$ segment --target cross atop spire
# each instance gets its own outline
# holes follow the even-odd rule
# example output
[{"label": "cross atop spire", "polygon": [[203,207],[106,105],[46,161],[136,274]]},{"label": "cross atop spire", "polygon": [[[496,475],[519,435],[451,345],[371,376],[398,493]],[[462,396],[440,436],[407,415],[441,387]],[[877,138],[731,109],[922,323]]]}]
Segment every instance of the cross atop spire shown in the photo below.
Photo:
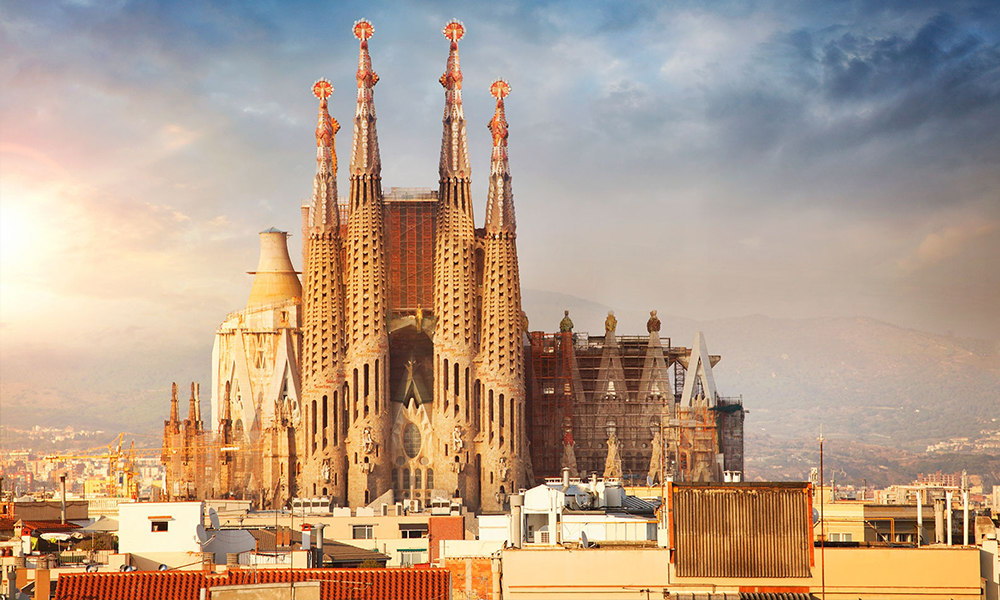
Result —
[{"label": "cross atop spire", "polygon": [[445,25],[442,31],[445,37],[451,41],[446,70],[439,81],[445,89],[444,126],[439,172],[442,179],[469,178],[471,174],[461,91],[463,78],[460,66],[458,47],[458,42],[465,34],[464,26],[460,21],[453,19]]},{"label": "cross atop spire", "polygon": [[492,134],[493,141],[489,193],[486,217],[486,228],[488,233],[504,232],[513,234],[516,227],[511,187],[511,178],[509,169],[507,143],[508,139],[508,125],[505,115],[504,99],[512,90],[508,82],[498,78],[490,87],[490,92],[497,100],[495,114],[488,126]]},{"label": "cross atop spire", "polygon": [[319,79],[312,87],[313,94],[320,99],[318,122],[316,132],[317,154],[317,170],[315,180],[312,207],[311,226],[325,231],[339,232],[339,212],[337,208],[337,189],[336,182],[337,160],[335,146],[335,136],[340,128],[339,123],[331,117],[328,111],[328,99],[335,89],[327,79]]},{"label": "cross atop spire", "polygon": [[358,93],[353,144],[350,169],[351,175],[380,176],[381,167],[375,125],[376,118],[374,105],[373,90],[379,79],[378,75],[373,71],[368,48],[368,41],[374,33],[374,26],[363,18],[355,23],[353,29],[354,34],[360,41],[357,81]]}]

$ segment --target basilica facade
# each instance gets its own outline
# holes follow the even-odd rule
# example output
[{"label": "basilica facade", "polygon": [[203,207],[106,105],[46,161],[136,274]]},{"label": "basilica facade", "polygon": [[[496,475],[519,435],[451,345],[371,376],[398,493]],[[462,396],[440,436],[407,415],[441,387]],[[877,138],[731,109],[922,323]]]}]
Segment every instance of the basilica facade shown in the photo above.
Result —
[{"label": "basilica facade", "polygon": [[247,307],[230,315],[217,332],[213,358],[212,423],[225,423],[228,452],[242,454],[236,461],[221,447],[213,452],[230,464],[224,478],[216,466],[214,491],[258,499],[263,506],[282,506],[293,496],[327,497],[332,505],[360,506],[390,501],[428,503],[434,498],[458,499],[474,510],[499,510],[530,473],[525,430],[525,321],[521,307],[514,208],[507,152],[508,131],[503,104],[510,85],[499,79],[489,89],[497,103],[489,126],[493,143],[485,223],[478,228],[474,217],[458,44],[465,31],[460,21],[448,22],[443,32],[450,46],[443,76],[444,109],[438,190],[395,188],[383,194],[374,91],[378,80],[368,48],[374,27],[362,19],[353,28],[359,43],[357,98],[349,165],[349,191],[345,202],[338,198],[336,135],[341,125],[328,113],[329,82],[320,79],[312,88],[319,101],[316,170],[311,201],[302,207],[303,266],[300,280],[289,259],[285,232],[262,231],[261,260]]}]

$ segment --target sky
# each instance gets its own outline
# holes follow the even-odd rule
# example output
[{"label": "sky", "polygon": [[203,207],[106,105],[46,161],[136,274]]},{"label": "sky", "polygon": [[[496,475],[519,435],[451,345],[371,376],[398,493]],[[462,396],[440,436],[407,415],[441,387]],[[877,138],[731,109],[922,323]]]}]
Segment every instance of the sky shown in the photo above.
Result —
[{"label": "sky", "polygon": [[[0,368],[8,383],[44,361],[47,374],[116,356],[136,365],[164,364],[183,354],[208,369],[212,333],[228,312],[244,306],[259,248],[257,232],[273,226],[292,232],[290,253],[299,264],[299,205],[312,194],[317,103],[310,85],[323,76],[335,85],[330,112],[339,120],[340,190],[345,194],[358,51],[351,27],[359,17],[373,21],[372,60],[380,79],[375,92],[384,187],[436,187],[444,94],[439,82],[449,49],[440,29],[453,17],[467,27],[460,45],[477,222],[485,212],[493,100],[487,86],[503,76],[514,89],[506,101],[522,288],[561,293],[620,309],[707,320],[758,314],[779,318],[865,316],[924,331],[1000,340],[1000,5],[996,1],[510,2],[356,2],[2,1],[0,12]],[[554,331],[560,314],[530,315],[532,326]],[[641,332],[643,323],[624,322],[618,331]],[[148,378],[162,387],[162,368]]]}]

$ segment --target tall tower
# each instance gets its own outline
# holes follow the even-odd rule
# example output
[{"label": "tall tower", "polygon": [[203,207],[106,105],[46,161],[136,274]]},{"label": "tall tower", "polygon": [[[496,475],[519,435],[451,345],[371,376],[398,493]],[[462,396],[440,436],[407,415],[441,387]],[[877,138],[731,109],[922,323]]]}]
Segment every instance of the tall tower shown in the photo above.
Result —
[{"label": "tall tower", "polygon": [[179,483],[183,478],[184,459],[183,448],[183,438],[181,434],[181,422],[179,418],[179,406],[177,385],[175,381],[172,385],[170,419],[164,422],[164,432],[161,456],[161,463],[165,465],[166,477],[166,494],[169,499],[180,495],[181,491]]},{"label": "tall tower", "polygon": [[444,27],[443,34],[451,41],[446,70],[439,80],[445,89],[442,142],[439,169],[439,197],[436,210],[436,233],[434,263],[434,314],[437,320],[434,337],[434,411],[436,487],[449,492],[455,491],[471,505],[478,504],[476,475],[466,468],[473,451],[470,445],[476,434],[472,412],[474,404],[472,397],[475,379],[473,362],[476,356],[475,286],[475,232],[470,185],[471,175],[462,98],[462,75],[459,61],[458,42],[465,33],[461,21],[453,20]]},{"label": "tall tower", "polygon": [[523,461],[528,460],[524,433],[525,414],[523,324],[516,243],[516,226],[508,160],[508,126],[504,111],[504,99],[510,92],[510,85],[504,80],[496,80],[491,87],[491,93],[497,100],[495,114],[488,126],[492,134],[493,146],[485,229],[481,326],[482,330],[478,373],[482,383],[481,400],[484,404],[482,422],[482,492],[481,507],[485,510],[501,509],[506,495],[516,492],[523,479]]},{"label": "tall tower", "polygon": [[341,259],[340,218],[337,203],[337,193],[335,136],[341,125],[328,113],[328,99],[334,90],[329,81],[322,79],[313,84],[313,93],[320,100],[318,123],[316,131],[317,167],[305,241],[303,349],[301,370],[303,378],[303,417],[299,424],[297,453],[302,463],[300,481],[302,494],[330,496],[342,503],[346,497],[343,476],[346,454],[341,438],[346,432],[344,420],[344,372],[345,339],[343,326],[344,296]]},{"label": "tall tower", "polygon": [[359,63],[357,74],[358,91],[350,168],[350,191],[346,248],[347,261],[345,311],[349,326],[346,369],[345,410],[348,425],[347,501],[352,506],[366,505],[390,487],[388,461],[383,459],[390,424],[387,387],[388,359],[388,296],[386,270],[385,210],[381,186],[381,165],[378,146],[373,91],[379,78],[372,68],[367,43],[373,33],[373,25],[365,19],[354,24],[354,35],[360,40]]}]

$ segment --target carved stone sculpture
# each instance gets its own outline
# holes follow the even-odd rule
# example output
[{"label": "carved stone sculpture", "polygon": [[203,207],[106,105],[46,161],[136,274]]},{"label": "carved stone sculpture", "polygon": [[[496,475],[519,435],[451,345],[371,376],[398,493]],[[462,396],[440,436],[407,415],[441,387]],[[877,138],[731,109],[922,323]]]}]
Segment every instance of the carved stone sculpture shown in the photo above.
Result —
[{"label": "carved stone sculpture", "polygon": [[572,321],[569,316],[569,310],[565,310],[563,319],[560,321],[559,328],[562,333],[572,332],[574,325]]},{"label": "carved stone sculpture", "polygon": [[654,332],[659,332],[661,327],[661,323],[657,315],[657,311],[653,309],[650,313],[650,317],[647,323],[647,332],[651,333]]}]

